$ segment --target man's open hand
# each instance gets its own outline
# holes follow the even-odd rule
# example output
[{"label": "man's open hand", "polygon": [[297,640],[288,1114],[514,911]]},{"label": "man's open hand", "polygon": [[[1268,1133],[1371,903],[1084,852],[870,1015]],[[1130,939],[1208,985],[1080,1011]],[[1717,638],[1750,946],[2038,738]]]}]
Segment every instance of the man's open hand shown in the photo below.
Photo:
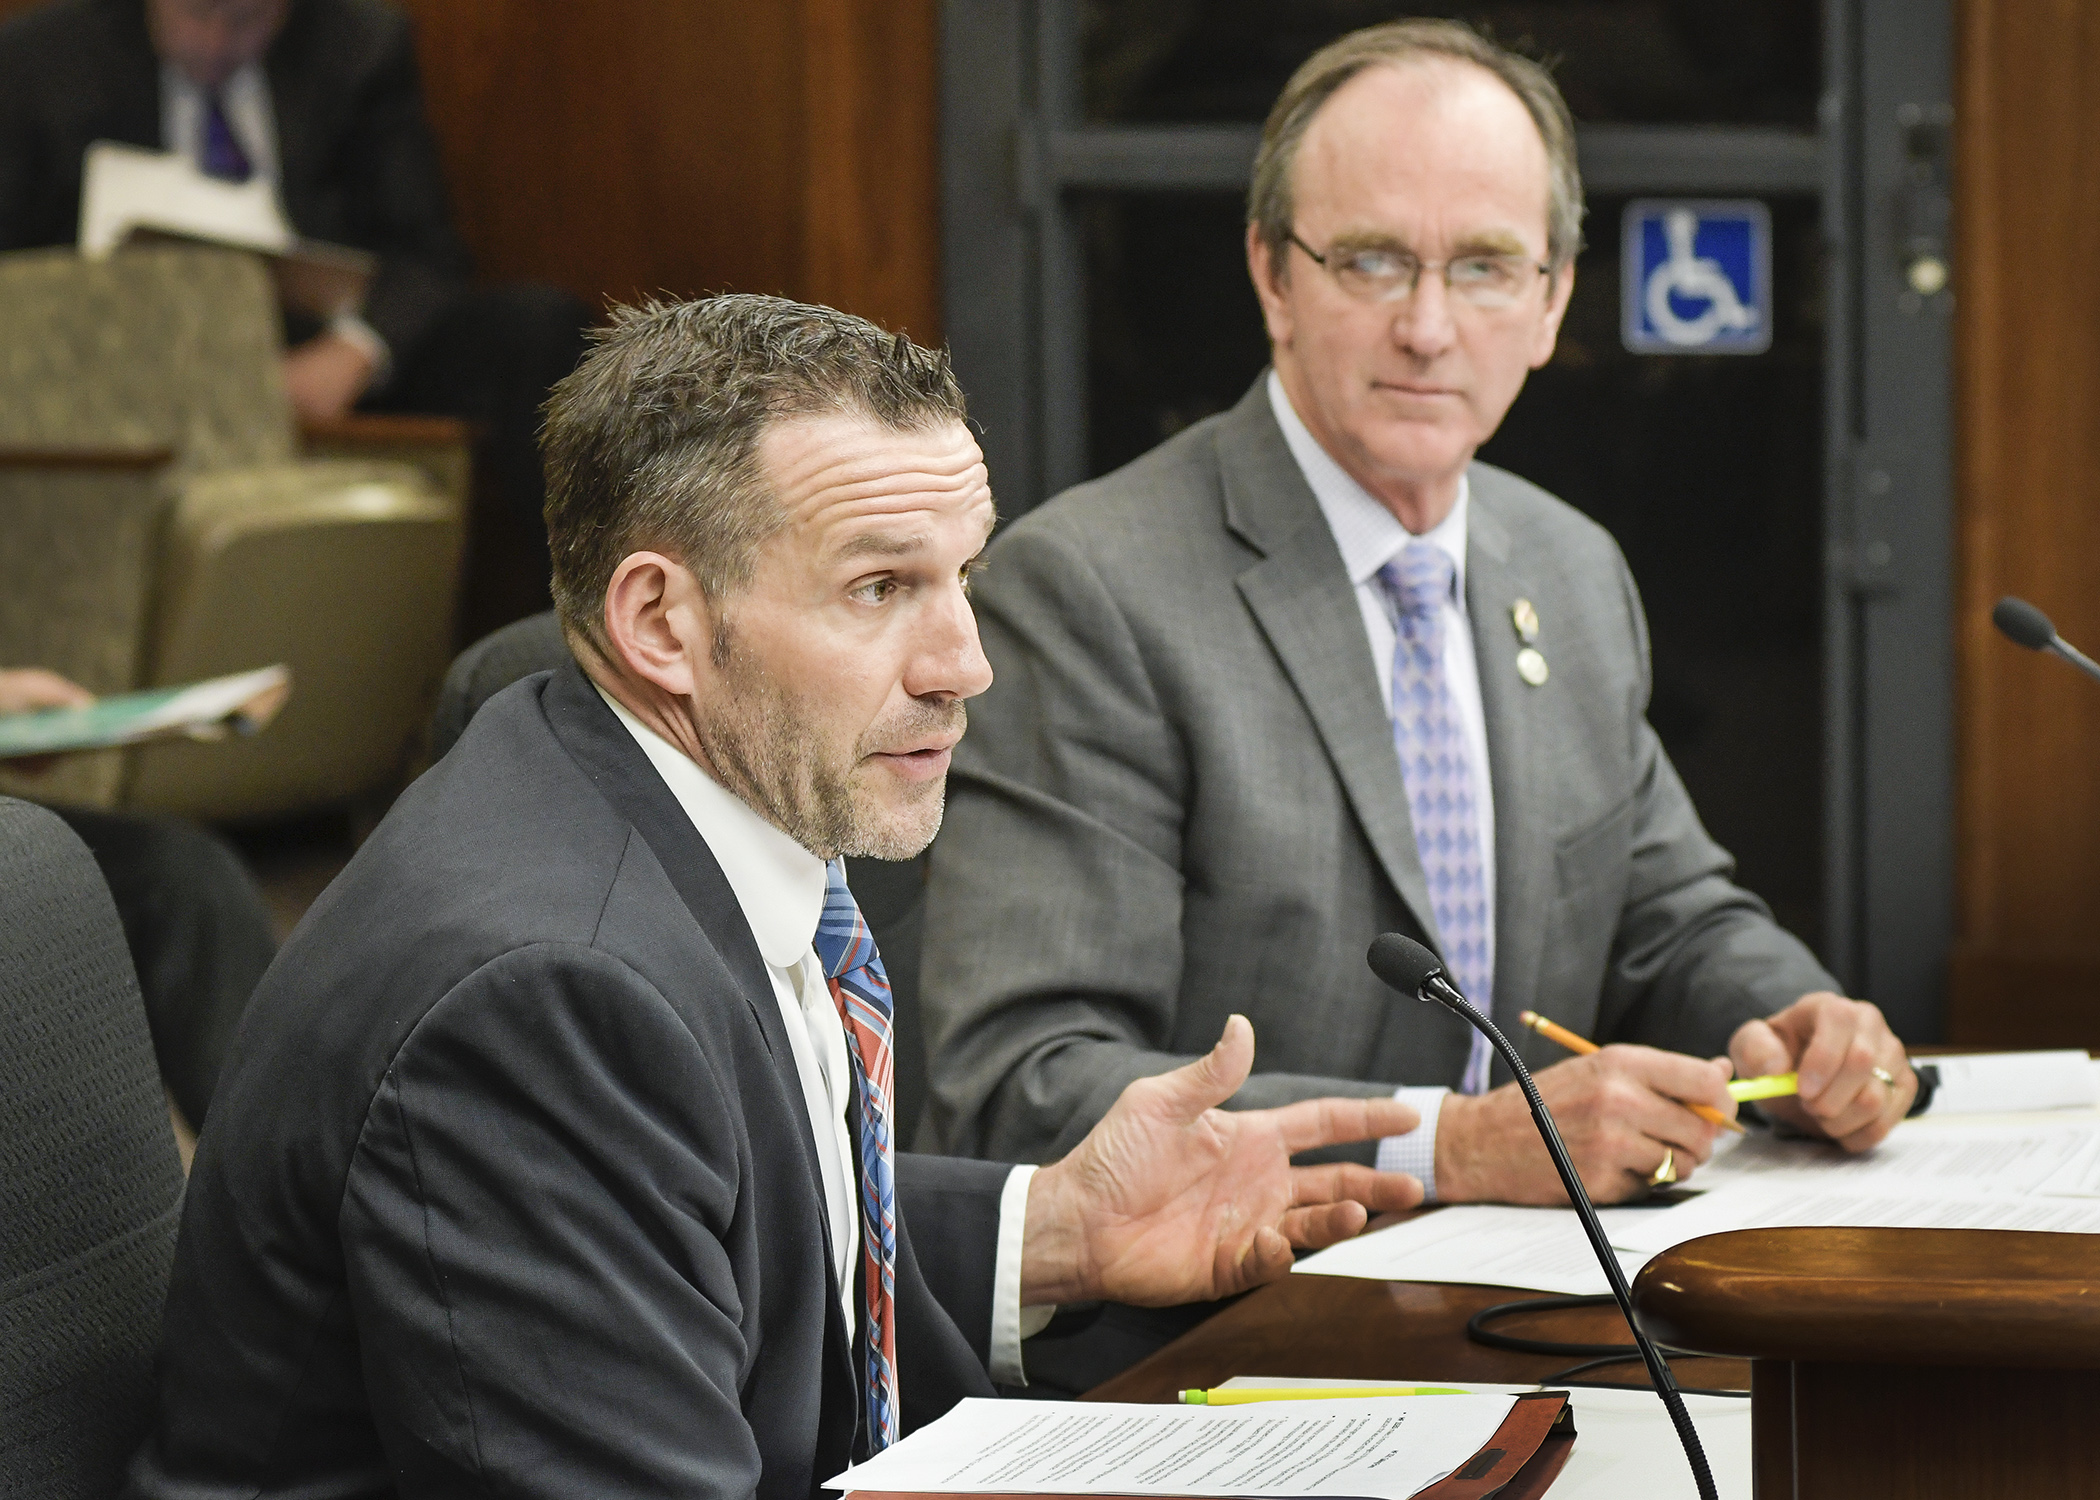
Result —
[{"label": "man's open hand", "polygon": [[1251,1070],[1255,1043],[1250,1023],[1235,1014],[1212,1053],[1175,1071],[1130,1083],[1106,1116],[1068,1156],[1037,1173],[1029,1189],[1021,1296],[1025,1305],[1104,1299],[1143,1305],[1166,1305],[1224,1297],[1274,1279],[1290,1270],[1293,1246],[1318,1249],[1357,1234],[1372,1214],[1414,1207],[1422,1197],[1415,1178],[1345,1163],[1294,1169],[1293,1153],[1407,1132],[1418,1124],[1414,1110],[1391,1099],[1317,1099],[1263,1111],[1226,1112],[1217,1107],[1239,1090]]},{"label": "man's open hand", "polygon": [[[1792,1071],[1799,1072],[1799,1097],[1760,1101],[1758,1108],[1769,1116],[1830,1139],[1851,1152],[1864,1151],[1881,1141],[1906,1114],[1917,1093],[1917,1081],[1901,1044],[1876,1006],[1827,992],[1809,994],[1772,1018],[1745,1023],[1731,1038],[1729,1050],[1739,1076],[1750,1077]],[[1886,1084],[1874,1074],[1878,1067],[1894,1081]]]}]

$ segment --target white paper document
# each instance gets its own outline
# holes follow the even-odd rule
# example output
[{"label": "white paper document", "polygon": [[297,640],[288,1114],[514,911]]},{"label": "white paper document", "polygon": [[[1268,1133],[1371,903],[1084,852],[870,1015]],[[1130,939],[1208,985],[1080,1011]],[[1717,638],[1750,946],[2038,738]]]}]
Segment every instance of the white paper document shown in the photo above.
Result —
[{"label": "white paper document", "polygon": [[1101,1403],[1076,1404],[969,1399],[875,1458],[826,1482],[829,1489],[886,1492],[960,1492],[1247,1497],[1364,1497],[1368,1500],[1405,1500],[1464,1464],[1493,1436],[1514,1403],[1508,1395],[1483,1394],[1346,1401],[1296,1401],[1213,1408]]},{"label": "white paper document", "polygon": [[79,247],[89,259],[104,259],[136,229],[154,230],[270,253],[289,251],[295,238],[279,207],[272,185],[260,175],[238,184],[207,177],[183,156],[98,140],[84,155]]},{"label": "white paper document", "polygon": [[[1370,1233],[1297,1261],[1294,1272],[1393,1280],[1505,1286],[1568,1295],[1606,1295],[1611,1287],[1573,1210],[1460,1204]],[[1618,1242],[1620,1226],[1667,1211],[1655,1209],[1607,1209],[1599,1212],[1608,1238]],[[1621,1254],[1621,1264],[1630,1282],[1648,1256]]]},{"label": "white paper document", "polygon": [[2100,1078],[2089,1055],[2081,1049],[1920,1058],[1913,1063],[1934,1066],[1940,1079],[1926,1116],[2062,1109],[2100,1105]]},{"label": "white paper document", "polygon": [[1703,1235],[1746,1229],[1785,1227],[1957,1228],[2100,1234],[2100,1202],[2075,1198],[2016,1195],[1972,1196],[1849,1190],[1790,1182],[1743,1182],[1714,1190],[1614,1237],[1633,1250],[1656,1253]]},{"label": "white paper document", "polygon": [[1709,1190],[1746,1180],[1815,1182],[1830,1192],[1893,1192],[1907,1194],[1974,1194],[2029,1193],[2039,1191],[2100,1138],[2090,1117],[2076,1116],[2054,1125],[2029,1121],[1997,1123],[1913,1122],[1902,1125],[1874,1149],[1854,1156],[1826,1142],[1753,1136],[1697,1174],[1693,1186]]},{"label": "white paper document", "polygon": [[[1551,1485],[1551,1500],[1697,1500],[1697,1487],[1666,1408],[1651,1390],[1577,1387],[1569,1392],[1577,1434],[1565,1468]],[[1686,1394],[1683,1399],[1709,1461],[1721,1500],[1753,1500],[1750,1403],[1747,1399]],[[1412,1379],[1388,1382],[1328,1377],[1292,1378],[1251,1375],[1228,1380],[1225,1387],[1289,1388],[1293,1386],[1455,1384],[1469,1391],[1517,1394],[1535,1387]]]},{"label": "white paper document", "polygon": [[2078,1150],[2063,1161],[2038,1187],[2037,1192],[2044,1195],[2100,1198],[2100,1134],[2085,1140]]}]

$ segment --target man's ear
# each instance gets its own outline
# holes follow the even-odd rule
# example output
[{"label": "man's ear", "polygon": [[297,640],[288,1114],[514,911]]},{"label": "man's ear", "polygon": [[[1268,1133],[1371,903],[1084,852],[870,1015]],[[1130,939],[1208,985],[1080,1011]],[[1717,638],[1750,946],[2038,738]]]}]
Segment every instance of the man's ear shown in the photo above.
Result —
[{"label": "man's ear", "polygon": [[712,644],[712,618],[700,586],[685,566],[658,552],[636,552],[621,560],[606,588],[603,624],[611,663],[617,671],[649,683],[674,697],[691,698],[698,690],[693,663],[709,661]]},{"label": "man's ear", "polygon": [[1268,338],[1273,346],[1287,346],[1290,342],[1293,324],[1283,286],[1284,267],[1272,253],[1257,224],[1249,223],[1246,229],[1246,251],[1249,273],[1261,307]]},{"label": "man's ear", "polygon": [[1571,301],[1576,268],[1571,260],[1552,275],[1549,281],[1546,307],[1536,334],[1529,363],[1532,370],[1541,368],[1551,359],[1556,346],[1558,333]]}]

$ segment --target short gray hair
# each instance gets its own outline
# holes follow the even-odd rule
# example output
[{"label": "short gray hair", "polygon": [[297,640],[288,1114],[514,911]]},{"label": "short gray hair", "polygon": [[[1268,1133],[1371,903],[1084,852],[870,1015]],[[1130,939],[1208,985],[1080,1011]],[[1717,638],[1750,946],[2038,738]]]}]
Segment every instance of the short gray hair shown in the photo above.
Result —
[{"label": "short gray hair", "polygon": [[758,550],[786,521],[761,469],[757,450],[768,423],[779,418],[854,414],[904,432],[966,420],[966,406],[946,355],[837,310],[762,295],[728,296],[616,308],[576,370],[556,384],[546,404],[543,434],[553,598],[565,630],[601,648],[604,594],[620,561],[637,550],[659,550],[683,562],[715,605],[748,582]]},{"label": "short gray hair", "polygon": [[1545,66],[1493,42],[1459,21],[1412,18],[1367,28],[1346,35],[1312,55],[1289,79],[1266,120],[1249,187],[1247,216],[1276,260],[1281,261],[1294,228],[1293,167],[1301,141],[1319,109],[1347,82],[1368,67],[1439,57],[1471,63],[1496,76],[1520,99],[1537,127],[1547,152],[1549,171],[1548,260],[1555,271],[1572,261],[1582,245],[1583,199],[1572,116]]}]

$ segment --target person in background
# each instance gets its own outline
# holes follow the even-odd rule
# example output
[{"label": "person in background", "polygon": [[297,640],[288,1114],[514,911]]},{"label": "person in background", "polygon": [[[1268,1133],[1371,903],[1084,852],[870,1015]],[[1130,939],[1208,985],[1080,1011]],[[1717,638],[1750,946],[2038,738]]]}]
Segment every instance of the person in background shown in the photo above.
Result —
[{"label": "person in background", "polygon": [[[137,972],[162,1078],[183,1125],[194,1132],[205,1120],[238,1023],[256,985],[274,957],[277,946],[269,913],[248,868],[222,839],[197,825],[173,819],[55,806],[55,811],[88,846],[110,888]],[[37,668],[0,669],[0,715],[91,703],[94,695],[55,673]]]},{"label": "person in background", "polygon": [[78,228],[84,152],[98,139],[181,153],[207,175],[238,182],[261,176],[273,185],[286,218],[302,236],[361,248],[378,256],[378,270],[363,308],[321,325],[290,325],[283,369],[294,409],[306,421],[323,422],[359,410],[445,414],[468,418],[478,429],[477,462],[490,472],[521,559],[514,614],[545,605],[544,481],[535,442],[538,408],[550,386],[579,359],[589,311],[565,293],[539,286],[470,286],[468,253],[457,232],[424,106],[410,22],[384,0],[54,0],[0,24],[0,250],[74,243]]},{"label": "person in background", "polygon": [[[1344,1092],[1410,1099],[1424,1124],[1376,1153],[1444,1201],[1561,1202],[1564,1194],[1515,1085],[1456,1019],[1387,990],[1365,967],[1367,945],[1387,929],[1428,941],[1469,996],[1520,1039],[1589,1191],[1613,1202],[1687,1176],[1710,1155],[1717,1129],[1687,1105],[1733,1114],[1728,1076],[1799,1070],[1802,1093],[1767,1110],[1790,1125],[1864,1151],[1906,1114],[1917,1089],[1902,1046],[1873,1005],[1855,1001],[1731,874],[1647,720],[1651,662],[1639,593],[1613,538],[1564,502],[1474,457],[1553,346],[1571,291],[1583,209],[1571,118],[1546,71],[1453,22],[1412,19],[1348,35],[1303,63],[1270,112],[1251,182],[1244,243],[1274,362],[1233,409],[1017,520],[992,549],[975,599],[995,680],[957,753],[950,816],[932,855],[921,984],[930,1055],[930,1139],[942,1149],[1022,1161],[1055,1155],[1088,1129],[1127,1082],[1179,1065],[1231,1011],[1250,1015],[1268,1045],[1239,1106]],[[1609,1046],[1571,1060],[1514,1023],[1527,1007]]]}]

